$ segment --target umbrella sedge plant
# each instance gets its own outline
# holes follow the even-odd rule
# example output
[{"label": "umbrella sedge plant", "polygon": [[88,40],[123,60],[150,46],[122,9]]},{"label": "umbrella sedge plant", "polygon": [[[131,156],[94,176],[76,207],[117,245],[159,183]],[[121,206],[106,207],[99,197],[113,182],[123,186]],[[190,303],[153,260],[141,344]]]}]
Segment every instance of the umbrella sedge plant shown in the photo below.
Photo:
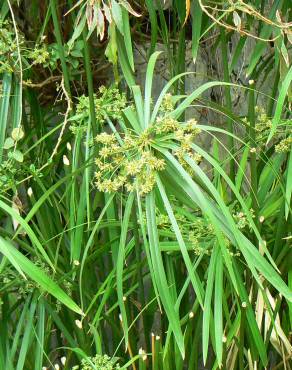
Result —
[{"label": "umbrella sedge plant", "polygon": [[292,182],[291,127],[291,11],[288,1],[208,2],[199,0],[147,1],[114,0],[94,1],[24,1],[4,0],[0,5],[0,329],[0,369],[15,370],[106,370],[126,369],[141,370],[258,369],[291,369],[292,276],[291,263],[291,204]]}]

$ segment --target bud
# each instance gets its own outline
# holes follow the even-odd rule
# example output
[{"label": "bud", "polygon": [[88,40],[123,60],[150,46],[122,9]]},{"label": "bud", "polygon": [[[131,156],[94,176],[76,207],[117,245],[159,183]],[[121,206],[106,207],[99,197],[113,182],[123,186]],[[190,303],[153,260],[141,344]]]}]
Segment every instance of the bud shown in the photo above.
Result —
[{"label": "bud", "polygon": [[261,223],[263,223],[265,219],[264,216],[260,216],[259,221]]},{"label": "bud", "polygon": [[69,166],[70,164],[70,162],[67,156],[65,155],[63,155],[63,161],[64,165]]},{"label": "bud", "polygon": [[33,195],[33,191],[31,187],[29,187],[27,191],[28,196],[31,197]]},{"label": "bud", "polygon": [[248,83],[250,85],[252,85],[256,82],[253,80],[249,80]]},{"label": "bud", "polygon": [[194,316],[194,313],[192,312],[189,313],[189,317],[191,320]]},{"label": "bud", "polygon": [[75,320],[75,322],[76,326],[80,329],[82,329],[82,322],[79,320]]},{"label": "bud", "polygon": [[61,361],[62,365],[65,365],[66,363],[66,358],[64,355],[62,358],[61,356]]},{"label": "bud", "polygon": [[71,151],[72,149],[70,142],[67,142],[66,146],[68,151]]},{"label": "bud", "polygon": [[247,307],[247,303],[246,302],[242,302],[242,306],[241,304],[242,308],[246,308]]},{"label": "bud", "polygon": [[21,140],[24,136],[24,132],[21,127],[17,127],[12,130],[11,136],[13,139],[13,140],[17,142],[17,141]]},{"label": "bud", "polygon": [[79,266],[80,264],[80,262],[78,260],[74,260],[73,263],[75,266]]},{"label": "bud", "polygon": [[145,360],[146,362],[147,356],[145,352],[141,347],[139,350],[139,355],[143,356],[142,357],[142,359],[144,362]]}]

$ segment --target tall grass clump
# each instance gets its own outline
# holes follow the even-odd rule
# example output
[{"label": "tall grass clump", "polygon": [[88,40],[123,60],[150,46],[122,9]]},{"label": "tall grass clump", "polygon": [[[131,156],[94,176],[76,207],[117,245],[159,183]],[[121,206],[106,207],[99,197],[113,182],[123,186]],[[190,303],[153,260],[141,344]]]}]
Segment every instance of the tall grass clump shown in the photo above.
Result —
[{"label": "tall grass clump", "polygon": [[145,370],[221,369],[232,370],[291,369],[292,277],[291,229],[292,159],[292,89],[292,8],[289,1],[277,0],[224,1],[190,0],[157,1],[95,0],[64,1],[52,0],[3,0],[0,5],[0,296],[0,370],[39,370],[46,369],[111,370],[122,369]]}]

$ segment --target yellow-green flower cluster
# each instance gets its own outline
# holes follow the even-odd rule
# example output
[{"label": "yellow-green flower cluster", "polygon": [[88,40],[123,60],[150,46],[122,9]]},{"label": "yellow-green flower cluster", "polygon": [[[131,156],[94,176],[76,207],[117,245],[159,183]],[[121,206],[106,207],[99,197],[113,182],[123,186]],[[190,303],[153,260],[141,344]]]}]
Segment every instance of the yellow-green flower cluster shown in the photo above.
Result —
[{"label": "yellow-green flower cluster", "polygon": [[211,223],[207,223],[206,220],[201,217],[196,217],[190,224],[189,226],[188,239],[191,244],[195,254],[200,255],[204,254],[209,255],[211,254],[210,243],[205,243],[213,239],[214,239],[214,231],[213,227]]},{"label": "yellow-green flower cluster", "polygon": [[160,112],[164,113],[169,112],[171,112],[174,108],[174,106],[172,94],[168,93],[164,95],[164,97],[160,106]]},{"label": "yellow-green flower cluster", "polygon": [[151,150],[145,147],[149,139],[149,135],[144,132],[141,136],[125,135],[122,143],[119,143],[115,136],[105,133],[97,135],[96,142],[100,147],[95,162],[98,169],[95,174],[96,186],[100,191],[109,193],[114,192],[124,187],[130,192],[137,189],[141,195],[145,195],[151,191],[155,184],[155,175],[156,171],[162,171],[165,166],[165,161],[155,156]]},{"label": "yellow-green flower cluster", "polygon": [[28,57],[31,59],[33,64],[38,64],[42,65],[46,63],[50,57],[50,54],[47,49],[46,45],[41,45],[43,46],[36,46],[33,50],[29,51]]},{"label": "yellow-green flower cluster", "polygon": [[[145,195],[151,191],[155,184],[156,173],[165,169],[165,161],[157,156],[152,144],[166,143],[175,144],[177,148],[174,153],[183,166],[187,167],[184,157],[188,156],[197,162],[201,162],[201,157],[191,148],[195,137],[202,131],[198,128],[196,120],[192,119],[185,123],[180,123],[166,112],[174,108],[171,95],[167,95],[163,102],[163,110],[160,109],[158,117],[154,123],[139,134],[129,132],[125,134],[118,140],[115,135],[104,132],[95,138],[95,142],[98,147],[98,154],[95,161],[97,168],[95,176],[97,188],[103,192],[115,192],[122,188],[130,192],[137,189],[141,195]],[[77,115],[81,113],[87,106],[87,101],[84,97],[79,100],[79,105],[77,111]],[[103,87],[100,91],[103,97],[108,96],[116,96],[116,100],[119,100],[117,96],[118,90],[115,89],[111,94]],[[120,110],[126,103],[123,96],[118,104]],[[109,111],[103,115],[109,117]],[[115,118],[112,110],[112,115],[110,118]],[[96,107],[101,101],[96,102]],[[103,114],[101,109],[98,114]]]},{"label": "yellow-green flower cluster", "polygon": [[[250,227],[250,224],[248,219],[246,213],[240,210],[235,213],[233,213],[233,217],[239,229],[243,229],[247,227]],[[249,211],[250,214],[253,219],[255,217],[255,213],[253,209],[251,208]]]},{"label": "yellow-green flower cluster", "polygon": [[[118,89],[114,87],[107,88],[104,86],[99,87],[99,94],[94,94],[94,99],[96,119],[98,125],[102,125],[106,123],[107,117],[112,120],[119,120],[122,116],[122,111],[126,106],[126,97],[124,93],[120,93]],[[70,129],[74,135],[80,134],[84,134],[87,130],[88,121],[90,116],[89,96],[82,95],[78,99],[78,103],[76,107],[76,119],[73,117],[71,118],[72,122],[70,126]]]},{"label": "yellow-green flower cluster", "polygon": [[180,126],[174,133],[175,138],[179,143],[179,147],[174,153],[179,161],[182,165],[188,172],[192,173],[192,168],[188,164],[185,159],[186,156],[190,158],[196,162],[196,163],[200,163],[202,159],[201,155],[200,155],[193,150],[192,145],[196,137],[201,131],[201,129],[197,127],[197,122],[195,119],[191,119],[185,124]]},{"label": "yellow-green flower cluster", "polygon": [[279,142],[280,143],[275,146],[275,151],[278,153],[286,153],[290,151],[291,151],[292,140],[292,136],[289,137],[284,139]]},{"label": "yellow-green flower cluster", "polygon": [[[11,22],[7,21],[0,20],[0,73],[11,72],[15,71],[18,67],[19,63],[16,62],[18,55],[17,44],[15,40],[15,34],[13,25]],[[23,35],[19,32],[18,36],[19,44],[22,48],[24,41]]]},{"label": "yellow-green flower cluster", "polygon": [[[175,210],[174,214],[184,239],[186,242],[190,243],[193,250],[196,255],[210,255],[211,251],[210,247],[214,244],[212,242],[215,238],[214,228],[211,223],[204,219],[200,214],[196,215],[193,212],[190,216],[190,218],[186,216],[181,212]],[[169,237],[173,234],[173,240],[176,240],[175,234],[172,228],[170,220],[167,214],[161,213],[157,207],[156,210],[156,221],[158,229],[162,230],[165,232],[170,231]],[[179,204],[176,198],[171,201],[175,204]],[[186,212],[189,213],[189,210]]]},{"label": "yellow-green flower cluster", "polygon": [[236,222],[237,226],[239,229],[243,229],[248,225],[248,221],[245,214],[241,211],[242,212],[238,212],[235,214],[233,216]]},{"label": "yellow-green flower cluster", "polygon": [[[256,106],[255,109],[256,115],[255,130],[256,140],[257,146],[261,146],[265,143],[268,136],[271,128],[272,126],[272,122],[270,118],[267,115],[263,107]],[[250,125],[250,124],[247,119],[248,118],[244,118],[243,121]]]},{"label": "yellow-green flower cluster", "polygon": [[[114,87],[107,88],[104,86],[99,87],[99,93],[94,95],[94,99],[96,119],[99,124],[103,124],[105,121],[107,116],[111,119],[117,120],[121,118],[122,111],[126,106],[127,101],[125,93],[120,93],[118,89]],[[76,109],[77,115],[82,115],[83,119],[87,120],[89,116],[89,97],[83,95],[78,98],[78,103]]]},{"label": "yellow-green flower cluster", "polygon": [[82,359],[81,364],[81,368],[78,364],[71,369],[74,370],[92,370],[93,368],[91,364],[93,364],[96,369],[101,370],[116,370],[120,369],[120,365],[113,359],[106,355],[97,355],[93,357],[91,357],[88,359]]},{"label": "yellow-green flower cluster", "polygon": [[[26,280],[18,278],[18,273],[14,270],[7,266],[2,272],[0,279],[0,283],[3,285],[7,285],[7,290],[8,288],[11,293],[15,293],[18,299],[22,299],[33,292],[36,289],[41,289],[40,285],[34,281],[28,278]],[[51,276],[52,272],[49,266],[44,263],[36,258],[33,258],[33,263],[43,271],[46,275]]]},{"label": "yellow-green flower cluster", "polygon": [[155,132],[158,134],[174,133],[175,132],[178,130],[179,130],[180,125],[178,121],[170,117],[165,116],[163,117],[158,117],[156,121],[155,128]]}]

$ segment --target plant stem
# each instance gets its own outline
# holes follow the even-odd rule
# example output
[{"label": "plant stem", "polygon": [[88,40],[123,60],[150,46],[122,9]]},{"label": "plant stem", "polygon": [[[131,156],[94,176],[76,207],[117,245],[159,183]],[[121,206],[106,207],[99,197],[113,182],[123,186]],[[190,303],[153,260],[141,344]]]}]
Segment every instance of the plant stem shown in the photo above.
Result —
[{"label": "plant stem", "polygon": [[[222,58],[223,67],[224,81],[230,83],[230,74],[228,60],[227,42],[225,30],[224,28],[221,28],[220,31]],[[225,89],[225,103],[228,109],[232,112],[232,102],[230,88],[229,86],[225,86],[224,91]],[[233,158],[230,158],[230,178],[234,184],[235,182],[235,162]],[[235,153],[234,152],[234,140],[232,136],[228,136],[228,149],[231,154]],[[229,133],[233,135],[233,123],[231,119],[227,117],[227,124]]]},{"label": "plant stem", "polygon": [[69,73],[66,62],[65,57],[64,49],[60,27],[59,21],[57,13],[57,9],[56,0],[50,0],[50,4],[53,21],[54,28],[54,32],[55,34],[59,52],[61,63],[64,79],[64,84],[69,97],[71,97],[70,83],[69,80]]},{"label": "plant stem", "polygon": [[244,370],[244,336],[245,320],[246,313],[245,312],[245,308],[242,307],[241,310],[241,316],[240,329],[240,333],[238,353],[238,369],[240,370]]},{"label": "plant stem", "polygon": [[250,158],[251,182],[251,189],[252,207],[255,213],[255,220],[256,226],[258,223],[258,208],[257,194],[258,190],[257,169],[257,165],[256,142],[255,119],[255,96],[254,83],[251,79],[250,83],[252,87],[249,92],[249,103],[248,110],[249,126],[250,124],[249,131],[251,149]]},{"label": "plant stem", "polygon": [[90,63],[90,52],[87,40],[86,39],[86,31],[87,27],[86,26],[83,30],[82,34],[84,46],[84,62],[86,74],[87,81],[87,85],[89,100],[90,117],[92,130],[92,135],[95,137],[97,133],[97,126],[95,110],[94,97],[93,82],[92,71]]}]

